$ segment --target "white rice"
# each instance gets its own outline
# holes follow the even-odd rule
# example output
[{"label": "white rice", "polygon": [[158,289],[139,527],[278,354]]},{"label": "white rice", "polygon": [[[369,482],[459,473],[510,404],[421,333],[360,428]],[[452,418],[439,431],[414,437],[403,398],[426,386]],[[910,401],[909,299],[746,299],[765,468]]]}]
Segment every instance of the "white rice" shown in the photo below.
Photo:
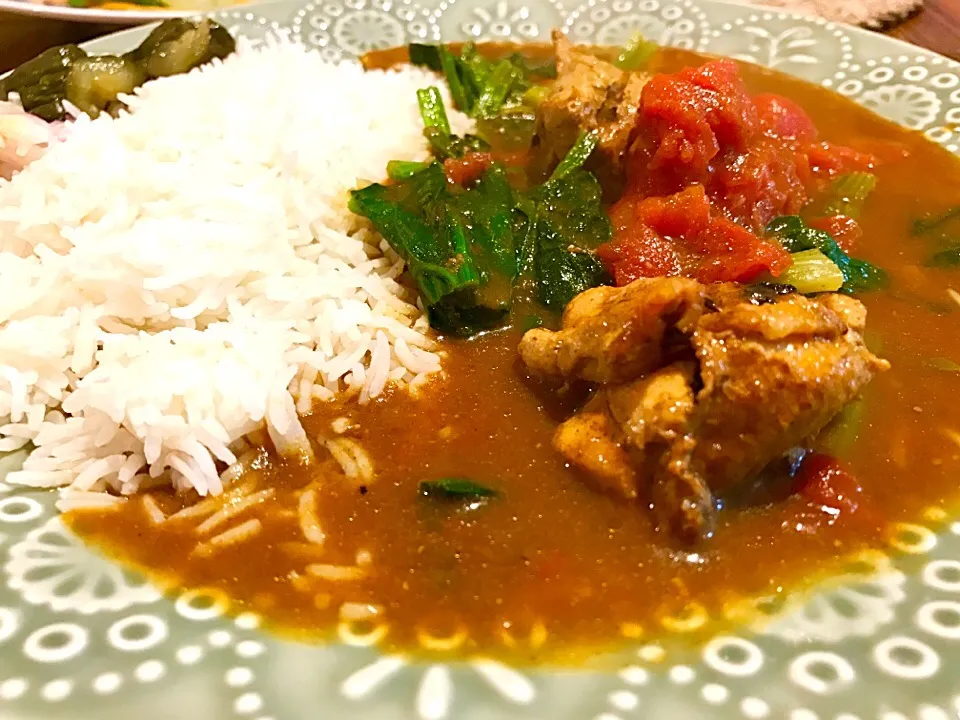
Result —
[{"label": "white rice", "polygon": [[322,546],[325,542],[326,536],[322,529],[317,513],[317,499],[315,490],[311,489],[303,492],[299,500],[298,513],[301,530],[307,541],[318,546]]},{"label": "white rice", "polygon": [[254,518],[212,537],[209,541],[198,544],[191,553],[201,557],[208,556],[220,549],[244,542],[256,536],[262,530],[262,524],[260,520]]},{"label": "white rice", "polygon": [[230,503],[206,519],[195,528],[195,532],[201,535],[209,533],[223,524],[244,513],[249,509],[272,498],[275,493],[275,488],[269,488],[242,498],[236,502]]},{"label": "white rice", "polygon": [[[0,451],[36,444],[22,471],[9,474],[9,481],[37,487],[67,486],[86,493],[111,491],[126,495],[165,482],[206,495],[222,492],[217,461],[231,466],[248,446],[242,437],[263,426],[280,451],[310,452],[298,415],[315,400],[354,392],[362,403],[379,394],[389,381],[418,385],[441,365],[424,316],[410,291],[396,281],[403,264],[376,233],[347,209],[348,190],[383,177],[390,159],[422,160],[428,156],[414,91],[439,81],[423,69],[365,72],[357,63],[330,64],[298,45],[282,42],[257,49],[242,47],[234,56],[185,75],[150,82],[125,99],[131,110],[117,119],[79,117],[66,136],[0,188]],[[466,116],[449,112],[455,133],[470,130]]]}]

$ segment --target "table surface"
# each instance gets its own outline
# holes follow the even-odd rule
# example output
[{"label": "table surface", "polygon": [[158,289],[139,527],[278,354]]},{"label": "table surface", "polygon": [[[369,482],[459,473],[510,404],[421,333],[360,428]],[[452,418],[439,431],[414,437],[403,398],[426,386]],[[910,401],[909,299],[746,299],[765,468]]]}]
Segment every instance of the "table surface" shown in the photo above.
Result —
[{"label": "table surface", "polygon": [[[50,47],[68,43],[78,43],[115,30],[118,26],[108,26],[65,22],[56,20],[43,20],[22,16],[0,13],[0,73]],[[889,34],[956,59],[960,60],[960,0],[926,0],[924,9],[908,20],[889,30]],[[842,3],[848,0],[835,0]]]}]

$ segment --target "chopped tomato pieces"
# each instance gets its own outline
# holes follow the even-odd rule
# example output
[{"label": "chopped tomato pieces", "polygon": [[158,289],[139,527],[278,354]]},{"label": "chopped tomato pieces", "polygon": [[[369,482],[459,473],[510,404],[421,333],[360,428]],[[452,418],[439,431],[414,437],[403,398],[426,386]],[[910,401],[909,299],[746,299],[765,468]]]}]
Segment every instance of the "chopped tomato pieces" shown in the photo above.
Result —
[{"label": "chopped tomato pieces", "polygon": [[[730,281],[747,282],[766,272],[776,276],[791,264],[788,254],[777,245],[761,238],[766,225],[777,216],[797,214],[830,177],[842,172],[872,168],[876,160],[871,155],[821,141],[810,117],[792,101],[776,95],[749,96],[733,60],[716,60],[672,74],[657,75],[644,86],[626,166],[626,191],[611,212],[616,232],[613,240],[597,251],[618,285],[642,277],[681,274],[708,282]],[[854,243],[860,230],[852,221],[842,225],[838,220],[830,229],[839,235],[838,242]]]},{"label": "chopped tomato pieces", "polygon": [[851,252],[859,239],[863,236],[863,231],[858,222],[854,219],[844,215],[827,216],[808,221],[808,226],[827,232],[845,252]]},{"label": "chopped tomato pieces", "polygon": [[764,94],[755,97],[753,100],[757,110],[760,127],[765,134],[781,139],[807,143],[817,141],[818,133],[812,121],[803,109],[788,99],[777,95]]},{"label": "chopped tomato pieces", "polygon": [[491,152],[468,152],[461,158],[449,158],[444,161],[444,171],[449,182],[461,185],[466,185],[479,179],[490,165],[494,162]]},{"label": "chopped tomato pieces", "polygon": [[777,275],[790,265],[789,255],[778,245],[761,239],[741,226],[714,212],[702,185],[695,185],[668,197],[652,197],[641,200],[628,196],[615,205],[610,213],[617,231],[613,241],[598,248],[597,253],[618,285],[626,284],[640,277],[653,277],[682,274],[706,282],[748,282],[765,271]]},{"label": "chopped tomato pieces", "polygon": [[596,252],[617,286],[623,286],[641,277],[660,277],[680,275],[683,271],[679,255],[672,242],[662,237],[649,227],[638,225],[627,233],[620,233],[614,241],[599,246]]},{"label": "chopped tomato pieces", "polygon": [[789,255],[779,244],[761,239],[739,225],[723,217],[714,217],[699,239],[699,249],[705,259],[694,276],[703,283],[730,282],[748,283],[764,272],[768,272],[775,277],[792,264]]},{"label": "chopped tomato pieces", "polygon": [[467,152],[462,158],[449,158],[444,161],[444,171],[448,182],[461,185],[467,185],[479,179],[487,169],[495,162],[499,162],[507,166],[522,166],[526,160],[526,153],[499,153],[476,151]]},{"label": "chopped tomato pieces", "polygon": [[840,462],[828,455],[821,453],[811,453],[804,458],[797,476],[799,492],[810,501],[823,507],[832,509],[839,513],[852,513],[858,510],[862,488],[853,476]]},{"label": "chopped tomato pieces", "polygon": [[874,155],[862,152],[846,147],[826,142],[822,142],[810,146],[805,150],[809,164],[813,172],[820,177],[830,178],[840,174],[856,171],[869,171],[875,167],[877,160]]}]

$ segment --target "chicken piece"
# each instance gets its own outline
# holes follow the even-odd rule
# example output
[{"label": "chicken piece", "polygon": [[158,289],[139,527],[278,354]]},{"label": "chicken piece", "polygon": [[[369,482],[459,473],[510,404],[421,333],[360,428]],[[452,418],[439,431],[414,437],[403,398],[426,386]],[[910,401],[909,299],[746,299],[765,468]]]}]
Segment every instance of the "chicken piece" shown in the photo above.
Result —
[{"label": "chicken piece", "polygon": [[691,340],[700,364],[701,389],[697,396],[695,466],[703,469],[713,491],[720,493],[743,481],[752,478],[768,464],[802,442],[818,434],[846,404],[853,400],[874,375],[889,368],[889,363],[874,356],[865,346],[862,337],[866,314],[862,304],[852,298],[835,295],[816,300],[794,295],[770,304],[756,306],[744,303],[702,318]]},{"label": "chicken piece", "polygon": [[563,315],[561,331],[534,329],[525,334],[519,346],[520,356],[530,369],[540,375],[574,378],[601,383],[617,383],[632,379],[663,366],[675,331],[689,332],[702,311],[703,291],[697,281],[677,277],[657,280],[639,280],[623,288],[597,287],[580,294],[569,303]]},{"label": "chicken piece", "polygon": [[580,470],[600,489],[630,500],[635,499],[638,494],[636,470],[623,443],[622,434],[616,423],[601,405],[592,409],[585,409],[560,425],[554,437],[554,446],[563,457]]},{"label": "chicken piece", "polygon": [[711,533],[715,524],[715,506],[711,492],[703,477],[691,469],[691,452],[696,443],[688,434],[695,409],[695,394],[693,389],[696,367],[694,362],[678,362],[647,376],[621,385],[610,386],[600,392],[605,398],[611,417],[616,421],[633,458],[640,466],[649,483],[648,497],[660,526],[670,529],[672,535],[690,544]]},{"label": "chicken piece", "polygon": [[557,63],[557,78],[550,94],[540,106],[540,136],[556,158],[562,158],[574,143],[581,132],[596,130],[599,134],[597,150],[592,157],[588,167],[595,172],[605,187],[611,182],[617,182],[622,173],[622,161],[634,126],[643,88],[650,76],[635,72],[624,72],[612,64],[596,57],[585,49],[574,46],[562,32],[555,30],[552,35]]},{"label": "chicken piece", "polygon": [[[835,294],[812,299],[794,294],[757,297],[734,285],[703,286],[689,279],[642,279],[622,288],[602,288],[582,294],[571,303],[560,331],[534,330],[525,335],[520,348],[522,359],[536,372],[603,383],[588,406],[589,424],[570,419],[559,432],[554,446],[577,466],[595,476],[600,459],[607,461],[601,486],[628,499],[643,493],[652,506],[659,525],[688,544],[713,532],[715,509],[713,496],[751,479],[767,465],[818,433],[877,374],[890,366],[866,349],[862,336],[867,312],[857,300]],[[609,468],[617,466],[616,479]],[[622,465],[632,464],[632,474]],[[599,450],[604,458],[590,455]]]},{"label": "chicken piece", "polygon": [[600,392],[611,415],[621,429],[627,441],[640,450],[651,444],[667,443],[680,437],[686,432],[694,405],[694,395],[692,386],[696,364],[690,362],[675,364],[651,374],[621,385],[609,386]]},{"label": "chicken piece", "polygon": [[715,508],[711,492],[701,477],[690,470],[692,440],[685,434],[694,408],[694,394],[692,387],[695,362],[675,364],[649,375],[621,385],[612,385],[598,391],[583,410],[562,424],[555,435],[554,447],[572,464],[585,473],[597,488],[629,500],[638,498],[640,477],[650,476],[649,499],[661,525],[670,528],[673,535],[689,543],[712,532],[715,521]]},{"label": "chicken piece", "polygon": [[693,545],[712,534],[715,528],[717,508],[713,495],[703,474],[694,468],[693,451],[697,446],[696,437],[685,435],[667,447],[650,477],[648,494],[649,500],[658,527],[685,545]]}]

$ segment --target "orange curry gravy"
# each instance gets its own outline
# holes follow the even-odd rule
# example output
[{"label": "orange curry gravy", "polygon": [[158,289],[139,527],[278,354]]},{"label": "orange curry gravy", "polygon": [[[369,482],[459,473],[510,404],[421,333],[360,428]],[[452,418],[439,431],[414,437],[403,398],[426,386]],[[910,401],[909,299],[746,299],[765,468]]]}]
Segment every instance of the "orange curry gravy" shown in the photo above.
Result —
[{"label": "orange curry gravy", "polygon": [[[929,241],[909,236],[911,221],[958,204],[960,161],[918,135],[902,130],[830,92],[766,70],[743,67],[751,92],[776,91],[802,104],[827,140],[853,146],[899,144],[910,156],[878,167],[878,188],[866,203],[857,255],[884,267],[891,275],[890,288],[861,296],[869,310],[868,341],[893,367],[868,387],[852,443],[836,428],[820,441],[844,460],[863,487],[862,512],[835,518],[797,496],[722,512],[716,535],[694,551],[681,551],[655,532],[643,507],[595,493],[567,468],[550,443],[562,411],[525,378],[516,351],[520,331],[506,330],[469,341],[444,341],[445,377],[424,388],[416,398],[397,390],[364,407],[352,402],[317,407],[305,423],[311,436],[333,437],[332,421],[363,446],[373,461],[376,478],[365,484],[347,480],[320,451],[317,463],[305,467],[263,457],[240,481],[275,490],[275,496],[245,511],[240,520],[259,518],[264,526],[258,537],[206,556],[196,553],[198,519],[153,524],[139,499],[107,512],[74,512],[68,519],[75,531],[110,554],[173,585],[216,589],[233,600],[235,609],[256,611],[279,629],[310,638],[330,637],[344,615],[341,632],[368,634],[386,648],[424,652],[491,653],[521,661],[582,659],[588,649],[614,647],[620,639],[690,630],[706,633],[729,621],[745,598],[782,595],[871,548],[885,548],[901,522],[941,519],[957,494],[960,373],[935,367],[934,357],[960,362],[959,306],[947,290],[960,286],[960,270],[928,269]],[[420,497],[418,482],[447,476],[469,477],[500,492],[474,509]],[[317,515],[326,539],[322,547],[305,542],[297,514],[302,489],[317,487]],[[314,564],[357,567],[357,577],[328,580],[306,569]],[[690,53],[662,51],[657,69],[672,69],[700,61]],[[161,492],[152,496],[166,514],[187,502]]]}]

